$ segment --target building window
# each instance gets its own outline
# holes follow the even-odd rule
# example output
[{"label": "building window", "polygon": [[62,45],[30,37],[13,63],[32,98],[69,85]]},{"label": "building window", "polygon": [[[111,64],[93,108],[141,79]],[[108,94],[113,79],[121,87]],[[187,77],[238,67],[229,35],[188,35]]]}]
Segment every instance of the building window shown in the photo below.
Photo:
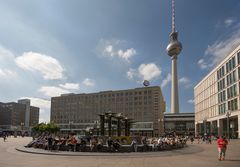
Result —
[{"label": "building window", "polygon": [[230,59],[228,64],[229,66],[229,71],[233,70],[232,69],[232,61]]},{"label": "building window", "polygon": [[222,77],[223,77],[225,73],[224,66],[222,66]]},{"label": "building window", "polygon": [[227,61],[226,66],[226,71],[228,74],[229,71],[229,67],[228,69],[229,66],[228,65],[229,63]]},{"label": "building window", "polygon": [[233,87],[233,92],[234,98],[237,94],[236,83]]},{"label": "building window", "polygon": [[236,71],[234,70],[232,74],[233,76],[233,82],[236,82]]},{"label": "building window", "polygon": [[237,98],[233,100],[234,102],[234,110],[238,110],[238,107]]},{"label": "building window", "polygon": [[227,75],[227,85],[231,84],[230,83],[229,75]]},{"label": "building window", "polygon": [[231,110],[231,105],[229,100],[228,103],[228,110]]},{"label": "building window", "polygon": [[223,94],[223,101],[227,100],[226,99],[226,93],[224,89]]},{"label": "building window", "polygon": [[240,52],[237,53],[237,59],[239,65],[240,63]]}]

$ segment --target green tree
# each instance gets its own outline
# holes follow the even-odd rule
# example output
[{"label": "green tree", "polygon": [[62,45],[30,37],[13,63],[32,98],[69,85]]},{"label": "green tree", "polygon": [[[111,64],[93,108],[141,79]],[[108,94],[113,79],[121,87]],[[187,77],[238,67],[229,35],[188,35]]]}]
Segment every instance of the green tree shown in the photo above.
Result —
[{"label": "green tree", "polygon": [[41,123],[37,125],[32,128],[34,132],[41,133],[45,132],[54,133],[59,131],[60,129],[58,125],[52,122],[48,123]]}]

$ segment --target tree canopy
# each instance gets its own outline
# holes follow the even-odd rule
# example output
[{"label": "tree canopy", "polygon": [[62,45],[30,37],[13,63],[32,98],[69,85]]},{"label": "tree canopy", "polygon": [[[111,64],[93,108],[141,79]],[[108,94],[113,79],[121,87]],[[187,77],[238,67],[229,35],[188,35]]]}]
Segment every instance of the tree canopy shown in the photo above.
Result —
[{"label": "tree canopy", "polygon": [[37,132],[48,132],[53,133],[59,131],[60,129],[58,125],[52,122],[48,123],[41,123],[33,127],[33,130]]}]

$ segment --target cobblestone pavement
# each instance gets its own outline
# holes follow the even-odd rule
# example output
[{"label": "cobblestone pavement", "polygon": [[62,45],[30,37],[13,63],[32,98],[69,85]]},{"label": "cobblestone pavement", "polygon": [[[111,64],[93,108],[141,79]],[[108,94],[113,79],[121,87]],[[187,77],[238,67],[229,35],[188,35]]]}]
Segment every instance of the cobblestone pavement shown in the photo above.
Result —
[{"label": "cobblestone pavement", "polygon": [[[26,145],[31,139],[29,138],[8,138],[5,143],[1,137],[0,139],[0,167],[159,167],[157,166],[166,167],[240,167],[240,140],[231,140],[227,152],[227,156],[225,161],[217,161],[217,148],[216,143],[210,144],[188,144],[188,147],[179,150],[160,152],[138,153],[123,153],[119,155],[115,154],[104,154],[100,155],[88,153],[84,154],[80,153],[71,153],[74,154],[79,154],[76,156],[71,155],[70,156],[71,152],[66,155],[49,155],[26,153],[18,151],[14,148],[23,148],[22,146]],[[46,151],[39,150],[43,153]]]}]

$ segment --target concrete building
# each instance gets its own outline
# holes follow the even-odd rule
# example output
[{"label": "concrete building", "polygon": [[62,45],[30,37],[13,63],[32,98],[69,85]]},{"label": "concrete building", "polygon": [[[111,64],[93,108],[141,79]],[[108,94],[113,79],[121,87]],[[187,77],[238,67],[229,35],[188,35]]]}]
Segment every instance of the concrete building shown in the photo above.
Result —
[{"label": "concrete building", "polygon": [[195,123],[194,125],[195,119],[195,113],[181,113],[175,114],[169,113],[165,113],[164,116],[164,130],[165,134],[170,135],[194,135],[195,133]]},{"label": "concrete building", "polygon": [[235,138],[240,138],[240,76],[240,45],[228,55],[226,55],[225,59],[220,62],[214,69],[197,84],[194,89],[195,113],[195,125],[196,133],[201,135],[205,134],[224,135],[228,136]]},{"label": "concrete building", "polygon": [[[11,102],[7,103],[0,103],[0,130],[5,131],[19,131],[24,130],[29,131],[31,127],[36,125],[39,121],[39,109],[38,107],[30,106],[30,100],[26,99],[28,100],[21,100],[21,103]],[[22,103],[24,101],[28,101],[27,105]]]},{"label": "concrete building", "polygon": [[70,94],[62,95],[58,97],[53,97],[51,100],[51,121],[55,122],[60,126],[62,131],[66,131],[73,130],[79,133],[94,126],[99,119],[98,115],[110,111],[114,113],[121,113],[128,118],[132,118],[136,122],[131,129],[134,134],[138,133],[146,135],[158,135],[159,133],[163,133],[163,122],[157,121],[163,119],[163,114],[165,111],[165,103],[160,87],[156,86],[152,87],[146,87],[133,89],[112,91],[105,91],[96,93],[82,94]]}]

